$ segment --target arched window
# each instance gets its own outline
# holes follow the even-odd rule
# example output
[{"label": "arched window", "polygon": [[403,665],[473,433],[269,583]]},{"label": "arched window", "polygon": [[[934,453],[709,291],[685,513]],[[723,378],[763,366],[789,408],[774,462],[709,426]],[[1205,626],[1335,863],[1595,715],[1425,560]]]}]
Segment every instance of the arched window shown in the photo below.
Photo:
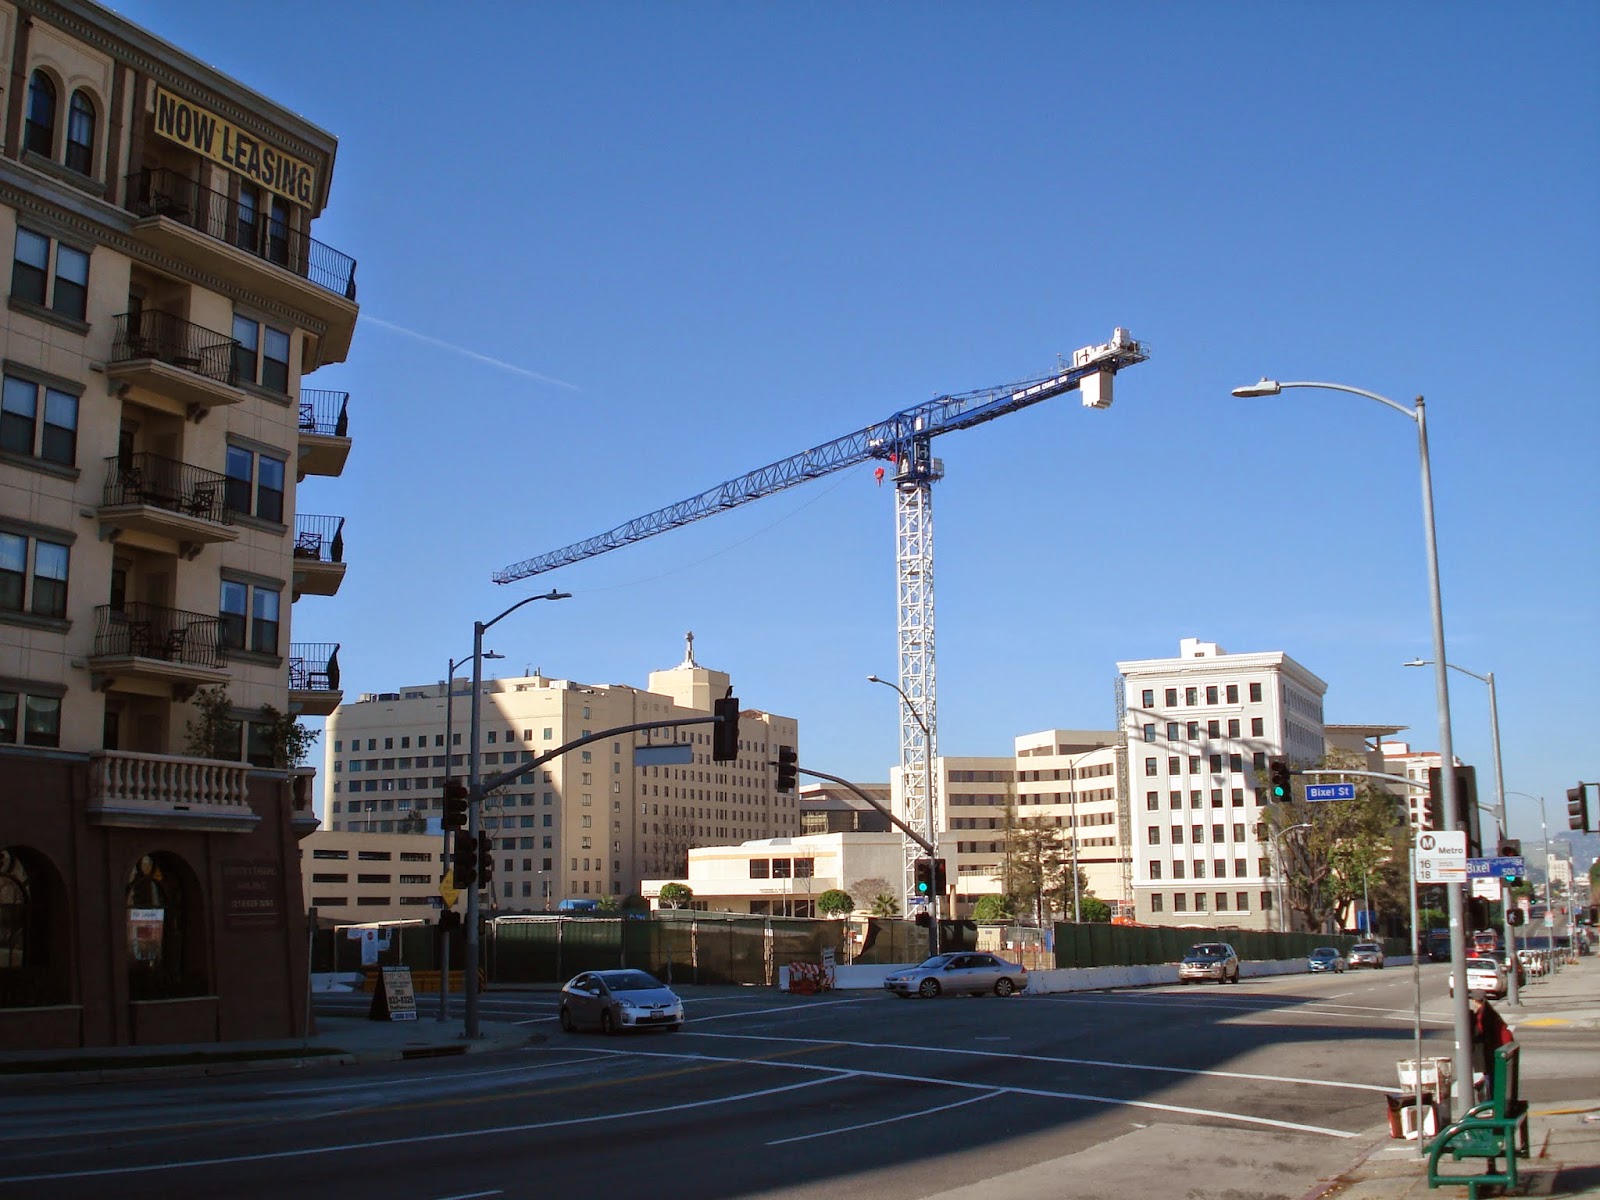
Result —
[{"label": "arched window", "polygon": [[74,92],[70,100],[65,161],[66,167],[85,175],[92,175],[95,126],[95,107],[91,98],[80,90]]},{"label": "arched window", "polygon": [[54,137],[56,102],[56,89],[49,77],[42,71],[35,71],[30,81],[28,92],[28,103],[24,143],[25,149],[49,157],[54,154]]},{"label": "arched window", "polygon": [[174,856],[160,853],[142,857],[130,872],[126,893],[129,985],[129,998],[135,1000],[162,999],[206,994],[208,990],[205,973],[189,931],[190,919],[186,868]]},{"label": "arched window", "polygon": [[62,1003],[57,981],[50,967],[50,890],[38,868],[30,869],[30,854],[24,849],[12,847],[0,849],[0,1008],[31,1007]]}]

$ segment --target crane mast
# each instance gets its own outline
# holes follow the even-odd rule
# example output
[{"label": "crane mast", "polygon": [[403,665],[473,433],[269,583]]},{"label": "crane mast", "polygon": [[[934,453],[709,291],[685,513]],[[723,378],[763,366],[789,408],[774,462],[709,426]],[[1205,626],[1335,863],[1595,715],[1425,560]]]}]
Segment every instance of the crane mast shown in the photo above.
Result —
[{"label": "crane mast", "polygon": [[[1147,360],[1148,348],[1119,327],[1109,342],[1081,348],[1053,374],[1005,386],[938,398],[902,411],[865,428],[735,478],[578,543],[513,564],[492,576],[496,583],[509,583],[570,565],[857,464],[877,459],[893,477],[896,521],[898,663],[901,695],[901,772],[903,820],[937,844],[937,809],[933,774],[937,751],[932,484],[944,475],[942,460],[932,456],[932,437],[977,425],[1076,389],[1085,407],[1108,408],[1112,402],[1114,375],[1124,367]],[[923,850],[907,837],[904,867],[905,894],[910,897],[913,863]]]}]

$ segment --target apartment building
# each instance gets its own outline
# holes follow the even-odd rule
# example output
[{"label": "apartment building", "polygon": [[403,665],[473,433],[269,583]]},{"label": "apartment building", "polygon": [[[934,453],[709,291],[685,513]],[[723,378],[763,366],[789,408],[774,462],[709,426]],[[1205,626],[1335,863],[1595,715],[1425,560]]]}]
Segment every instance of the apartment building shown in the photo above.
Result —
[{"label": "apartment building", "polygon": [[[496,842],[496,875],[483,906],[504,911],[546,911],[564,899],[630,896],[646,877],[683,877],[690,848],[800,833],[798,797],[776,793],[771,766],[779,745],[799,746],[796,720],[749,708],[741,714],[739,760],[713,763],[710,725],[618,735],[555,757],[486,799],[480,826]],[[438,683],[375,694],[341,705],[328,720],[324,749],[328,785],[326,823],[334,831],[394,833],[441,814],[441,786],[448,775],[467,776],[470,751],[470,682]],[[677,717],[710,716],[714,700],[727,694],[731,676],[696,664],[691,641],[682,664],[649,674],[648,687],[585,684],[538,674],[483,682],[480,763],[485,777],[522,765],[591,732]],[[639,751],[677,742],[686,761],[672,764],[645,761],[656,751]]]},{"label": "apartment building", "polygon": [[1433,827],[1428,805],[1429,792],[1427,788],[1430,771],[1440,768],[1442,757],[1438,751],[1415,750],[1408,743],[1401,741],[1383,741],[1381,745],[1385,773],[1401,776],[1422,786],[1406,787],[1396,785],[1391,789],[1399,796],[1402,792],[1410,826],[1414,829],[1428,830]]},{"label": "apartment building", "polygon": [[[353,259],[310,236],[327,200],[338,142],[328,132],[102,7],[80,0],[0,2],[0,55],[9,64],[0,166],[0,243],[14,250],[8,299],[0,322],[0,886],[0,1045],[67,1046],[292,1036],[305,1028],[305,920],[296,841],[313,828],[308,769],[285,769],[283,730],[266,712],[330,712],[337,699],[336,646],[293,642],[290,616],[300,596],[333,595],[343,574],[341,520],[307,513],[299,487],[309,476],[339,476],[350,449],[343,394],[303,387],[304,375],[347,356],[357,317]],[[223,689],[204,754],[190,753],[196,698]]]},{"label": "apartment building", "polygon": [[1119,782],[1124,755],[1118,731],[1048,730],[1016,737],[1017,813],[1020,818],[1037,818],[1064,830],[1066,850],[1085,874],[1089,892],[1117,909],[1132,902],[1127,809]]},{"label": "apartment building", "polygon": [[316,909],[319,923],[355,923],[422,919],[433,920],[438,915],[433,901],[440,895],[443,853],[440,833],[352,833],[320,829],[300,841],[302,885],[308,904]]},{"label": "apartment building", "polygon": [[[738,844],[690,848],[686,874],[676,879],[647,879],[642,882],[642,894],[657,908],[661,888],[674,880],[691,888],[695,909],[760,915],[818,917],[816,902],[825,890],[850,890],[856,881],[875,878],[893,881],[902,870],[902,837],[897,833],[860,833],[850,832],[758,839]],[[873,897],[852,895],[859,909],[867,909]]]},{"label": "apartment building", "polygon": [[1183,638],[1177,657],[1121,662],[1132,828],[1132,873],[1136,920],[1153,924],[1203,924],[1265,929],[1273,927],[1275,850],[1261,828],[1263,776],[1269,757],[1283,756],[1296,766],[1317,762],[1324,754],[1323,698],[1327,684],[1282,652],[1230,654],[1215,643]]}]

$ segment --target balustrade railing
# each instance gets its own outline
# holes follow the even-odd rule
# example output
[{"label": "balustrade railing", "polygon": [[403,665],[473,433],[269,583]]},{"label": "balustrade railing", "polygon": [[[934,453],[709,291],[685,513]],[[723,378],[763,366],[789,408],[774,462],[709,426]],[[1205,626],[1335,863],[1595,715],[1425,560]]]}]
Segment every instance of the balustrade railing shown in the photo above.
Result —
[{"label": "balustrade railing", "polygon": [[338,643],[293,643],[290,648],[289,663],[289,688],[294,691],[339,691]]},{"label": "balustrade railing", "polygon": [[124,809],[145,806],[167,813],[177,809],[223,809],[246,814],[251,811],[247,798],[249,764],[173,756],[101,750],[90,753],[90,808],[98,809],[110,806]]},{"label": "balustrade railing", "polygon": [[238,383],[235,348],[240,344],[234,339],[160,310],[146,309],[116,316],[110,362],[115,363],[151,359],[194,372],[207,378],[232,386]]},{"label": "balustrade railing", "polygon": [[342,532],[345,517],[308,514],[296,514],[294,558],[298,560],[308,559],[326,563],[342,563],[344,546]]},{"label": "balustrade railing", "polygon": [[299,427],[302,432],[341,437],[348,436],[347,408],[349,392],[340,391],[302,388],[300,394]]},{"label": "balustrade railing", "polygon": [[232,524],[232,512],[225,504],[227,477],[222,474],[148,452],[139,452],[125,458],[118,456],[107,459],[107,472],[102,501],[105,506],[143,504],[223,524]]},{"label": "balustrade railing", "polygon": [[273,218],[269,212],[207,188],[177,172],[166,168],[147,168],[126,176],[125,208],[142,216],[158,215],[177,222],[278,265],[343,298],[355,300],[355,259],[314,239],[285,221]]},{"label": "balustrade railing", "polygon": [[189,612],[142,602],[128,602],[120,605],[103,605],[96,608],[96,626],[93,654],[97,657],[127,656],[159,659],[191,666],[219,668],[226,664],[220,643],[220,621],[217,616]]}]

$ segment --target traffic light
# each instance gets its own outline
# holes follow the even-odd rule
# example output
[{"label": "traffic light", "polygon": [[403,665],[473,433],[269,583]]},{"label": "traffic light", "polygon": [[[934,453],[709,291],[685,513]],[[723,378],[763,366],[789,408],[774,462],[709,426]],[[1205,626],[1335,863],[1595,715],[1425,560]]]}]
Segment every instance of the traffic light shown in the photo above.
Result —
[{"label": "traffic light", "polygon": [[1520,857],[1522,853],[1520,839],[1515,839],[1502,837],[1498,844],[1497,857]]},{"label": "traffic light", "polygon": [[1291,773],[1287,760],[1275,758],[1269,761],[1269,789],[1271,802],[1287,803],[1292,801]]},{"label": "traffic light", "polygon": [[794,792],[797,783],[798,763],[797,751],[793,747],[778,746],[776,790],[780,792]]},{"label": "traffic light", "polygon": [[478,864],[476,841],[470,834],[458,831],[455,835],[454,881],[456,886],[463,890],[469,889],[476,885]]},{"label": "traffic light", "polygon": [[1520,926],[1525,923],[1525,915],[1520,906],[1512,905],[1507,908],[1505,918],[1506,924],[1515,927]]},{"label": "traffic light", "polygon": [[1577,831],[1588,832],[1589,816],[1586,784],[1581,783],[1576,788],[1567,789],[1567,797],[1569,817],[1569,828]]},{"label": "traffic light", "polygon": [[914,896],[921,898],[929,898],[934,894],[936,883],[936,873],[935,860],[928,857],[919,857],[914,864]]},{"label": "traffic light", "polygon": [[934,887],[937,894],[941,896],[945,895],[947,890],[946,859],[940,858],[934,861]]},{"label": "traffic light", "polygon": [[713,728],[713,762],[734,762],[738,757],[739,727],[739,702],[737,698],[729,696],[715,701],[713,710],[716,722]]},{"label": "traffic light", "polygon": [[919,908],[913,919],[915,924],[921,927],[928,927],[931,923],[931,918],[926,908]]},{"label": "traffic light", "polygon": [[479,886],[483,888],[489,888],[492,883],[494,871],[494,861],[493,857],[494,845],[493,839],[486,835],[482,835],[478,840],[477,846],[478,864],[478,876]]},{"label": "traffic light", "polygon": [[1468,853],[1471,858],[1483,857],[1475,767],[1459,765],[1455,770],[1455,792],[1458,814],[1447,813],[1445,809],[1441,768],[1429,767],[1427,807],[1431,829],[1441,831],[1463,830],[1467,833]]},{"label": "traffic light", "polygon": [[443,812],[442,824],[445,829],[459,830],[467,824],[467,809],[468,787],[457,778],[447,778],[444,784],[443,793]]}]

